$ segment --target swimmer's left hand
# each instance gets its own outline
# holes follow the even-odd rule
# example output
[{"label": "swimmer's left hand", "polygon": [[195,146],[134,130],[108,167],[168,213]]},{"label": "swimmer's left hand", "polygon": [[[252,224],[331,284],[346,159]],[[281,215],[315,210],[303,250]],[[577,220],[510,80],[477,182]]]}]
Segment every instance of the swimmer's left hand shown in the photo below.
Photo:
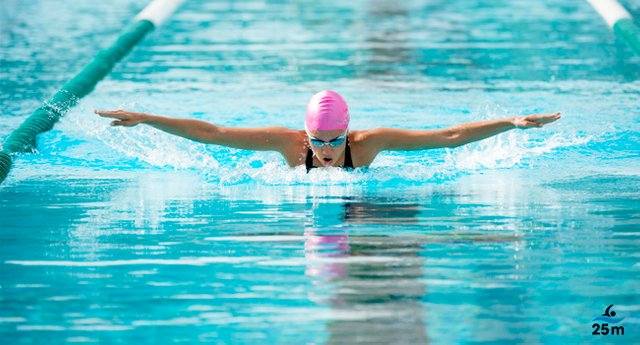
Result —
[{"label": "swimmer's left hand", "polygon": [[537,127],[543,127],[543,125],[554,122],[560,118],[560,112],[553,114],[537,114],[513,118],[513,123],[515,127],[524,129],[528,128]]}]

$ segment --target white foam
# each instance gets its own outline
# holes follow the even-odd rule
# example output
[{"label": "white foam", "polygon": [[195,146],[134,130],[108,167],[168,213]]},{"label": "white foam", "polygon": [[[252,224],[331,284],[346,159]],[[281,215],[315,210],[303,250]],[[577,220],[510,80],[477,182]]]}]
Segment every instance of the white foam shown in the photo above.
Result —
[{"label": "white foam", "polygon": [[576,146],[585,144],[594,139],[590,136],[583,136],[569,135],[562,133],[556,133],[543,140],[542,142],[536,142],[530,138],[529,134],[522,132],[511,131],[470,145],[464,146],[448,152],[445,164],[459,170],[465,170],[469,171],[484,168],[494,169],[499,168],[509,168],[517,165],[521,163],[526,159],[534,158],[545,154],[549,154],[556,148]]},{"label": "white foam", "polygon": [[[161,168],[194,169],[201,174],[200,178],[222,192],[229,186],[247,184],[269,186],[282,186],[303,185],[318,186],[325,190],[327,186],[339,186],[354,190],[365,186],[389,183],[407,185],[421,185],[427,182],[440,182],[474,170],[508,168],[529,163],[533,158],[550,155],[558,148],[583,145],[599,135],[597,133],[579,136],[570,132],[553,132],[563,128],[554,124],[542,130],[530,129],[525,131],[516,129],[500,135],[454,149],[429,151],[424,153],[386,152],[380,153],[368,171],[358,169],[350,173],[338,168],[314,169],[308,174],[303,166],[289,168],[279,154],[271,152],[252,152],[230,149],[213,145],[207,146],[170,135],[148,126],[137,126],[133,128],[110,127],[107,120],[85,114],[90,111],[86,106],[65,116],[59,127],[66,131],[71,131],[70,136],[100,141],[95,145],[79,145],[88,146],[110,147],[117,155],[127,156]],[[511,112],[499,105],[486,103],[474,112],[482,114],[461,122],[473,122],[481,119],[502,117]],[[87,154],[88,147],[82,152],[73,153],[74,148],[66,148],[64,154],[80,159]],[[121,104],[121,108],[145,111],[145,107],[133,102]],[[102,157],[102,153],[92,153],[97,157]],[[217,159],[225,162],[222,166]]]},{"label": "white foam", "polygon": [[[105,145],[113,150],[126,156],[140,160],[157,167],[172,167],[178,169],[184,169],[195,168],[205,170],[219,168],[219,163],[213,157],[204,144],[197,143],[183,138],[177,137],[148,126],[141,125],[133,127],[114,127],[109,125],[111,120],[100,118],[89,109],[85,107],[78,107],[65,116],[61,121],[58,128],[67,131],[75,138],[96,139],[101,142],[101,149]],[[135,109],[140,107],[134,103],[125,103],[118,108]],[[88,153],[79,150],[75,156],[84,159]],[[74,157],[73,148],[68,148],[64,154]],[[93,114],[88,116],[87,112]]]}]

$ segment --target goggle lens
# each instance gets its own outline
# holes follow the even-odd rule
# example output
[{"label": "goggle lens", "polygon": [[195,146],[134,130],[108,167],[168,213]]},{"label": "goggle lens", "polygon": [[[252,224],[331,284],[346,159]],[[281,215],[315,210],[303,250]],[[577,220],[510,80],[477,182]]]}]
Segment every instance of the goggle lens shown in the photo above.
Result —
[{"label": "goggle lens", "polygon": [[312,145],[316,146],[321,147],[327,144],[332,147],[336,147],[341,145],[345,140],[346,139],[346,135],[345,135],[338,137],[328,142],[323,141],[315,138],[310,138],[310,141]]}]

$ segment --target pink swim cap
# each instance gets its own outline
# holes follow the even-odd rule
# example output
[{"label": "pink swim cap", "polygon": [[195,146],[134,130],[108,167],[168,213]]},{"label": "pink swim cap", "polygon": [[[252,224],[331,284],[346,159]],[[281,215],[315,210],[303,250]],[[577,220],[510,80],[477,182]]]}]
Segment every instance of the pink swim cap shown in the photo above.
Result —
[{"label": "pink swim cap", "polygon": [[329,90],[325,90],[314,95],[310,100],[307,106],[305,124],[307,130],[346,130],[350,121],[350,117],[347,105],[344,99],[336,92]]}]

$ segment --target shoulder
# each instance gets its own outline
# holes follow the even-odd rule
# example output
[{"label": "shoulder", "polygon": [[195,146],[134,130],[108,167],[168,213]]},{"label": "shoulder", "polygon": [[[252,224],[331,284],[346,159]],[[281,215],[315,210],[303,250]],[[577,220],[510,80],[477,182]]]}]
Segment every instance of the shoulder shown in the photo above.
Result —
[{"label": "shoulder", "polygon": [[284,157],[288,165],[292,167],[299,165],[304,164],[309,146],[307,136],[305,130],[289,129],[283,127],[282,134],[283,143],[280,152]]},{"label": "shoulder", "polygon": [[357,145],[365,147],[380,147],[384,145],[385,141],[389,134],[386,128],[373,128],[375,129],[361,130],[356,130],[350,131],[349,138],[350,142],[352,142]]},{"label": "shoulder", "polygon": [[288,151],[295,150],[293,151],[298,151],[308,146],[308,140],[305,130],[291,129],[283,127],[274,127],[273,131],[277,132],[279,134],[278,137],[283,147]]},{"label": "shoulder", "polygon": [[352,157],[355,167],[369,166],[381,150],[380,149],[379,140],[377,140],[377,129],[372,129],[368,130],[349,130],[349,144],[352,150]]},{"label": "shoulder", "polygon": [[365,143],[371,138],[371,134],[372,130],[349,130],[349,138],[350,142],[360,144]]}]

